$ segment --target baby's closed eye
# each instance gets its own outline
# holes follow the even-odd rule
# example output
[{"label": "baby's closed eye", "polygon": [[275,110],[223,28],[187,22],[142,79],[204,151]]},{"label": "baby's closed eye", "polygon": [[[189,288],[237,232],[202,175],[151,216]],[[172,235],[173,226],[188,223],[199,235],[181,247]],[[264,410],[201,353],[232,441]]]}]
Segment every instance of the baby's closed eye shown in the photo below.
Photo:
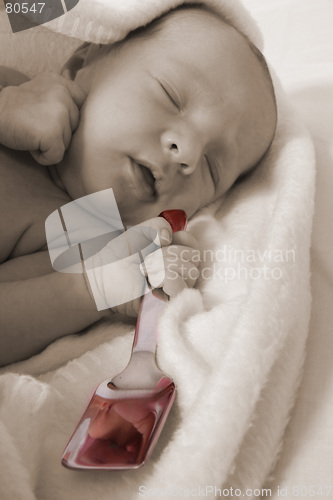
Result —
[{"label": "baby's closed eye", "polygon": [[160,85],[166,95],[173,106],[177,108],[178,111],[182,110],[181,109],[180,99],[178,95],[174,89],[170,87],[170,85],[164,82],[160,82]]}]

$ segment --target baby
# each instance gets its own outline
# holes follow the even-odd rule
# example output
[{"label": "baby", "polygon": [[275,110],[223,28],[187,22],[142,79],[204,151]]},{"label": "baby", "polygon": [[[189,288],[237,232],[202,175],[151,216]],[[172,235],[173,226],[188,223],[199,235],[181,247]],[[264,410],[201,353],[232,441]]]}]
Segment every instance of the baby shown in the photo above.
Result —
[{"label": "baby", "polygon": [[[193,238],[183,232],[172,236],[169,224],[157,216],[161,211],[172,208],[184,209],[189,217],[227,192],[237,179],[255,166],[266,153],[274,137],[277,117],[273,86],[262,55],[246,38],[215,14],[202,7],[192,5],[175,9],[144,28],[134,31],[123,41],[112,46],[84,45],[66,66],[66,79],[58,75],[42,75],[32,80],[9,70],[3,71],[0,96],[1,217],[0,274],[0,364],[4,365],[33,355],[61,336],[78,332],[100,319],[106,312],[97,310],[83,274],[56,273],[52,268],[47,250],[44,224],[49,214],[74,199],[112,187],[123,222],[132,226],[143,222],[158,232],[163,249],[166,273],[159,286],[170,295],[174,294],[168,273],[168,248],[178,252],[188,246],[187,258],[195,244]],[[176,268],[187,286],[195,285],[190,272],[196,264],[191,258],[185,267]],[[131,285],[129,277],[111,276],[109,285],[117,290]],[[136,314],[138,301],[134,301],[116,311]]]}]

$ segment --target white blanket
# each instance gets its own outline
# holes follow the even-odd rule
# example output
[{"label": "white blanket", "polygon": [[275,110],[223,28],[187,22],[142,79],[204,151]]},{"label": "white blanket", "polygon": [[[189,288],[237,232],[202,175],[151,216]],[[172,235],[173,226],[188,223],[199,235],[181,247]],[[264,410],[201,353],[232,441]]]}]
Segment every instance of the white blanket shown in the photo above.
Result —
[{"label": "white blanket", "polygon": [[[126,472],[77,472],[64,469],[60,464],[61,453],[82,412],[99,382],[119,372],[127,364],[133,336],[133,325],[119,322],[101,324],[80,335],[64,338],[30,360],[8,367],[0,377],[0,499],[53,500],[135,498],[148,495],[152,498],[185,496],[187,488],[198,495],[214,496],[214,488],[260,488],[274,466],[301,374],[308,326],[310,305],[309,274],[309,252],[314,190],[314,153],[308,134],[284,97],[278,81],[275,77],[279,111],[278,131],[270,154],[245,182],[237,184],[224,199],[203,211],[190,222],[189,229],[201,242],[204,258],[201,264],[201,275],[197,290],[187,290],[171,302],[161,320],[158,359],[160,367],[173,377],[178,388],[177,400],[152,458],[141,470]],[[125,2],[81,0],[76,8],[52,24],[53,28],[84,39],[86,33],[78,28],[89,19],[89,38],[98,41],[102,19],[118,39],[138,23],[142,23],[182,1],[164,0],[160,2],[134,0]],[[6,47],[1,63],[22,68],[20,60],[27,66],[27,52],[30,48],[30,73],[52,66],[58,69],[64,58],[78,42],[40,28],[25,33],[9,35],[7,18],[2,17],[1,48]],[[261,39],[253,22],[241,5],[233,0],[207,0],[207,4],[220,6],[234,24],[245,32],[261,47]],[[77,26],[77,31],[69,33],[67,27]],[[76,12],[80,21],[76,23],[73,17]],[[112,22],[121,27],[118,32]]]}]

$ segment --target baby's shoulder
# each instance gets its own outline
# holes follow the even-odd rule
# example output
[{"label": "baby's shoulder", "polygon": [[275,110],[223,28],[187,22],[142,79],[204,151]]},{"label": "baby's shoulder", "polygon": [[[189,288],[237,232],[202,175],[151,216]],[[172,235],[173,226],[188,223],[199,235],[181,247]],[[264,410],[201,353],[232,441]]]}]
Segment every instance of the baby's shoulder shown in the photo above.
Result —
[{"label": "baby's shoulder", "polygon": [[[0,263],[11,257],[37,251],[45,245],[45,238],[44,223],[47,216],[55,209],[68,201],[59,195],[59,190],[52,182],[46,168],[38,165],[25,153],[11,151],[5,148],[0,148],[0,232],[1,236],[0,251]],[[20,248],[19,252],[14,250]]]}]

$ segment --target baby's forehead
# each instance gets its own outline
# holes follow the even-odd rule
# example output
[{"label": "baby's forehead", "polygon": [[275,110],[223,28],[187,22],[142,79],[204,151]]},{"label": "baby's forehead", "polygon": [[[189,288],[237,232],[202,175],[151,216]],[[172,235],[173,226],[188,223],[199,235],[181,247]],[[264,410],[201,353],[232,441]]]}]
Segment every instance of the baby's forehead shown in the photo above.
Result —
[{"label": "baby's forehead", "polygon": [[138,28],[131,32],[122,40],[116,43],[113,47],[110,45],[111,51],[114,47],[121,48],[130,44],[142,43],[142,41],[157,40],[163,39],[167,45],[173,41],[177,40],[183,43],[190,43],[196,40],[201,40],[204,44],[206,38],[210,38],[214,35],[218,36],[226,27],[236,31],[221,15],[213,11],[201,4],[196,5],[190,4],[183,4],[155,19],[146,25]]},{"label": "baby's forehead", "polygon": [[233,42],[231,39],[240,34],[217,14],[200,5],[196,6],[186,4],[168,12],[150,23],[131,32],[122,40],[114,44],[103,46],[101,51],[97,45],[92,45],[86,56],[82,67],[94,71],[95,69],[95,64],[112,62],[114,55],[117,54],[117,58],[123,58],[123,48],[129,48],[134,45],[142,47],[142,42],[146,41],[150,42],[150,49],[155,51],[158,46],[155,42],[161,41],[164,50],[174,51],[174,43],[186,44],[195,50],[196,43],[202,44],[215,37],[216,43],[216,50]]},{"label": "baby's forehead", "polygon": [[225,27],[230,26],[228,22],[216,13],[200,4],[196,5],[190,5],[186,4],[170,11],[154,21],[141,30],[143,34],[146,31],[147,36],[152,36],[160,34],[181,36],[183,34],[198,36],[199,37],[204,31],[209,32],[216,27],[220,30]]}]

